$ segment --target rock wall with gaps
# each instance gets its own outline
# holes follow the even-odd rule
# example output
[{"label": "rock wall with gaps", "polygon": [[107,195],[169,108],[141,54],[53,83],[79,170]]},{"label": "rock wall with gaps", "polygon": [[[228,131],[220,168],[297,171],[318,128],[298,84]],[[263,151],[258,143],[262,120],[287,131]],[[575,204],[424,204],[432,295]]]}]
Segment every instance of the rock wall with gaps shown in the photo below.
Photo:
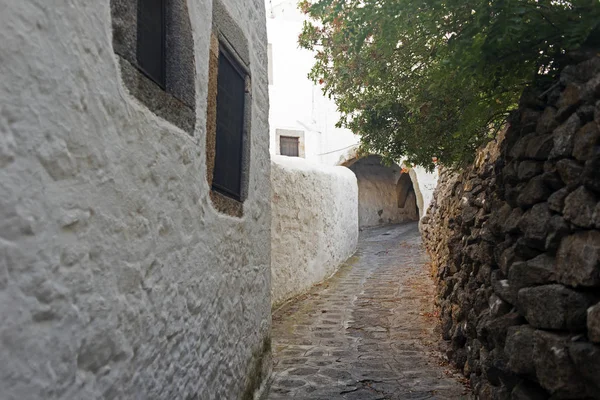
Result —
[{"label": "rock wall with gaps", "polygon": [[193,48],[195,127],[186,131],[153,112],[129,92],[113,44],[110,1],[36,1],[2,0],[0,109],[0,399],[251,399],[268,372],[270,364],[270,174],[266,27],[264,0],[221,0],[248,42],[252,83],[249,190],[242,219],[220,214],[210,202],[206,166],[206,126],[209,55],[213,0],[187,0]]},{"label": "rock wall with gaps", "polygon": [[440,310],[443,338],[450,341],[448,357],[470,380],[475,394],[481,399],[600,399],[600,57],[596,56],[563,69],[559,82],[543,93],[529,92],[523,95],[519,109],[511,118],[508,127],[498,139],[480,152],[473,166],[461,173],[441,172],[439,185],[422,226],[424,242],[432,258],[432,270],[437,283],[437,300]]},{"label": "rock wall with gaps", "polygon": [[281,156],[273,156],[271,178],[272,215],[271,228],[272,232],[271,253],[272,277],[271,283],[272,303],[277,305],[294,296],[305,292],[313,285],[329,277],[355,252],[358,239],[358,191],[357,180],[351,169],[311,163],[300,158]]}]

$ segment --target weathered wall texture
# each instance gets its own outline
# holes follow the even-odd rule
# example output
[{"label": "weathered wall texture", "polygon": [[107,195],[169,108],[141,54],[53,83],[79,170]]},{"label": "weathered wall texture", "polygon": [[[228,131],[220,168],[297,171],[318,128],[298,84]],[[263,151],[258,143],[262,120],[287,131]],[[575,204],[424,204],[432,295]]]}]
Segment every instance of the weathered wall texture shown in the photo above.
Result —
[{"label": "weathered wall texture", "polygon": [[419,219],[416,202],[416,192],[412,186],[411,201],[403,202],[399,208],[398,195],[398,184],[401,174],[401,169],[396,165],[386,166],[381,163],[381,156],[371,155],[355,161],[349,168],[356,174],[359,190],[359,227],[366,227]]},{"label": "weathered wall texture", "polygon": [[282,156],[273,156],[271,179],[272,187],[272,242],[271,246],[272,284],[272,303],[276,305],[307,290],[314,284],[323,280],[335,272],[340,265],[354,253],[358,238],[358,192],[356,178],[350,170],[344,167],[335,167],[313,164],[302,159]]},{"label": "weathered wall texture", "polygon": [[558,84],[545,93],[524,95],[519,112],[514,116],[500,146],[492,144],[481,154],[475,166],[459,175],[442,174],[438,189],[423,226],[425,243],[433,259],[444,338],[451,341],[450,359],[471,379],[475,393],[482,399],[600,399],[600,202],[600,56],[565,69]]},{"label": "weathered wall texture", "polygon": [[268,364],[270,317],[270,182],[265,14],[263,0],[224,0],[225,5],[249,40],[252,75],[252,125],[249,193],[242,220],[217,213],[210,203],[205,167],[205,137],[209,42],[211,27],[212,0],[187,0],[194,40],[196,125],[191,134],[156,116],[129,94],[121,79],[118,60],[112,48],[110,1],[61,2],[8,0],[2,2],[0,58],[2,62],[0,85],[0,337],[0,399],[223,399],[250,398]]}]

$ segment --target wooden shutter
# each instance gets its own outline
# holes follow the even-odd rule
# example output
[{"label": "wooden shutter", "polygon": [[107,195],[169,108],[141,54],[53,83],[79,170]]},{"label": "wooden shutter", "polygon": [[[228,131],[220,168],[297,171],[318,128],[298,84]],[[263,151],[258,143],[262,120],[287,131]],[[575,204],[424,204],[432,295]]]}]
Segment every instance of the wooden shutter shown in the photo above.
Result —
[{"label": "wooden shutter", "polygon": [[215,162],[213,177],[213,188],[220,192],[241,201],[242,163],[243,149],[245,102],[245,81],[246,75],[235,59],[222,49],[219,55],[219,61],[217,83],[218,88],[217,97],[217,116]]},{"label": "wooden shutter", "polygon": [[165,11],[165,4],[166,0],[138,0],[137,43],[137,58],[138,66],[143,73],[164,89],[166,85],[166,51],[165,46],[166,40]]}]

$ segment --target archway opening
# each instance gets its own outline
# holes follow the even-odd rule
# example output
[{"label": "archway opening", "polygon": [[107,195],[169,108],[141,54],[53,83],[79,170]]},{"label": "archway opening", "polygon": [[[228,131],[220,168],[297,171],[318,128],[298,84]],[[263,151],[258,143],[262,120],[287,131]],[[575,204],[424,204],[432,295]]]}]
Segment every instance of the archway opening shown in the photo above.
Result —
[{"label": "archway opening", "polygon": [[416,221],[419,219],[419,209],[418,209],[416,193],[411,179],[408,173],[402,172],[397,182],[396,187],[397,203],[400,214],[407,218],[404,219]]},{"label": "archway opening", "polygon": [[398,223],[406,221],[418,220],[419,216],[416,195],[411,178],[407,173],[403,173],[401,169],[397,164],[385,165],[379,155],[370,155],[365,157],[348,160],[343,164],[353,171],[357,178],[359,193],[358,207],[359,211],[359,226],[364,227]]}]

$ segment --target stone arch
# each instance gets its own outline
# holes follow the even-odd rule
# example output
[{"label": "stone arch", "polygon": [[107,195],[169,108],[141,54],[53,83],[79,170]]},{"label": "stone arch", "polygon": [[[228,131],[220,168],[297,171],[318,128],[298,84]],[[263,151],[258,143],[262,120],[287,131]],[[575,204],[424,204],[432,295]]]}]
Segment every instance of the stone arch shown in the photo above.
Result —
[{"label": "stone arch", "polygon": [[[379,217],[377,223],[369,222],[364,218],[365,186],[364,177],[358,169],[363,163],[376,160],[379,164],[383,165],[381,156],[373,154],[363,155],[358,155],[358,145],[346,151],[340,158],[336,165],[345,166],[352,170],[357,177],[359,188],[359,223],[361,227],[389,223],[395,223],[409,220],[416,221],[423,217],[426,210],[426,206],[423,193],[418,176],[424,173],[413,168],[401,168],[402,163],[395,163],[387,167],[394,171],[397,180],[393,183],[394,189],[394,206],[399,214],[405,214],[400,216],[394,215],[391,217],[384,212]],[[398,196],[399,184],[403,185],[409,189],[403,189],[406,193],[407,199],[410,194],[411,202],[414,195],[414,207],[404,210],[405,206],[399,207],[399,198]],[[363,211],[361,214],[361,197],[363,201]],[[381,208],[377,211],[385,209]],[[361,185],[363,189],[361,192]]]},{"label": "stone arch", "polygon": [[412,179],[408,172],[402,172],[397,182],[396,187],[397,201],[399,212],[405,215],[406,219],[413,220],[419,220],[419,209],[417,203],[417,198]]}]

